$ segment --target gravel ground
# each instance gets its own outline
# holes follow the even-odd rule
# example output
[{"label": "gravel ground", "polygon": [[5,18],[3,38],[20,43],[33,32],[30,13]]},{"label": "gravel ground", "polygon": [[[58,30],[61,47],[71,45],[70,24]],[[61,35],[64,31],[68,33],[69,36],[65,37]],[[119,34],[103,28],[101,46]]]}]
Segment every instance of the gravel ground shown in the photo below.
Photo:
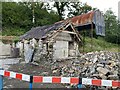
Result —
[{"label": "gravel ground", "polygon": [[[59,75],[52,74],[51,70],[50,65],[49,66],[47,62],[46,64],[43,60],[39,65],[33,64],[26,64],[23,62],[11,65],[8,65],[9,67],[7,70],[20,73],[31,75],[35,75],[40,76],[38,75],[45,76],[50,76],[55,75],[53,76],[57,76]],[[21,81],[19,80],[6,77],[4,77],[4,88],[29,88],[29,82]],[[66,88],[65,85],[61,84],[49,84],[37,83],[33,83],[33,88]]]},{"label": "gravel ground", "polygon": [[[18,59],[12,59],[14,60],[10,59],[0,59],[0,63],[2,62],[3,67],[4,65],[4,69],[15,72],[31,75],[44,76],[61,76],[61,73],[53,73],[54,69],[54,68],[58,68],[59,71],[60,67],[62,71],[62,69],[64,70],[65,68],[61,68],[61,67],[68,66],[69,66],[70,69],[75,63],[72,62],[76,62],[76,64],[78,64],[78,60],[74,59],[66,60],[58,61],[60,60],[53,62],[45,60],[41,60],[39,64],[35,63],[31,63],[27,64],[23,61],[25,60],[20,59],[22,60]],[[29,82],[21,81],[19,80],[6,77],[4,77],[4,87],[5,89],[12,88],[29,88]],[[63,90],[63,88],[68,88],[70,87],[70,85],[64,84],[49,84],[37,83],[33,83],[33,88],[62,88],[62,89]],[[103,88],[103,89],[100,90],[120,90],[120,89],[108,89]],[[68,70],[68,72],[72,72],[70,71],[74,72],[72,70]],[[64,75],[62,76],[64,76],[68,77],[67,76],[66,74]],[[78,76],[77,74],[73,76]],[[87,60],[83,60],[81,61],[85,61]],[[81,71],[77,71],[78,73]],[[82,64],[82,62],[79,63]],[[93,88],[92,90],[94,90]],[[56,69],[55,70],[56,72]]]}]

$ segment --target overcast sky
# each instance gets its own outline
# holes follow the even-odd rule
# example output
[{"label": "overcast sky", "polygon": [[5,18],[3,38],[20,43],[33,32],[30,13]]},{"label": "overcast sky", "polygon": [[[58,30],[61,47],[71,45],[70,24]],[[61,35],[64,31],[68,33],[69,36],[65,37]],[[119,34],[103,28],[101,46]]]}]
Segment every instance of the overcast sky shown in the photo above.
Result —
[{"label": "overcast sky", "polygon": [[87,3],[87,4],[95,8],[97,8],[104,12],[110,8],[111,8],[113,12],[114,12],[117,17],[118,15],[118,3],[120,0],[80,0],[80,1],[85,3],[86,1]]}]

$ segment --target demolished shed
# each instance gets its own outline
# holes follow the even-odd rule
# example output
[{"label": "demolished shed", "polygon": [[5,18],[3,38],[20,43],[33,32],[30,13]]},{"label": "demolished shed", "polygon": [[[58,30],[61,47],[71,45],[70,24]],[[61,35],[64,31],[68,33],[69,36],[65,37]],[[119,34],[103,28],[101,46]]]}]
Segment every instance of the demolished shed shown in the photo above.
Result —
[{"label": "demolished shed", "polygon": [[[47,56],[48,57],[55,59],[61,59],[59,58],[63,59],[71,57],[76,57],[79,53],[78,49],[80,42],[81,44],[81,39],[78,33],[76,32],[78,32],[71,23],[67,22],[58,22],[52,25],[45,26],[33,28],[25,34],[24,35],[20,37],[21,41],[23,41],[24,43],[24,47],[28,46],[28,43],[25,44],[25,41],[28,40],[29,43],[34,46],[37,46],[37,51],[39,51],[39,57],[43,57],[41,56],[40,55],[42,55],[43,55],[43,54]],[[36,44],[32,41],[35,40],[36,40],[37,44],[35,45]],[[27,50],[24,51],[27,52]]]},{"label": "demolished shed", "polygon": [[[78,46],[79,47],[81,43],[82,45],[82,39],[79,31],[86,30],[86,29],[90,29],[90,32],[93,32],[93,29],[96,29],[96,35],[106,36],[105,35],[105,24],[103,14],[98,10],[94,11],[92,11],[85,14],[79,15],[80,16],[75,16],[66,20],[61,21],[57,22],[56,23],[51,25],[41,26],[33,28],[25,34],[20,37],[21,40],[24,44],[24,52],[28,53],[27,48],[30,44],[31,45],[35,48],[36,48],[38,54],[39,52],[39,55],[35,56],[34,54],[34,57],[45,57],[43,56],[49,57],[53,59],[65,58],[74,57],[78,56],[79,52]],[[35,60],[37,59],[32,58]]]}]

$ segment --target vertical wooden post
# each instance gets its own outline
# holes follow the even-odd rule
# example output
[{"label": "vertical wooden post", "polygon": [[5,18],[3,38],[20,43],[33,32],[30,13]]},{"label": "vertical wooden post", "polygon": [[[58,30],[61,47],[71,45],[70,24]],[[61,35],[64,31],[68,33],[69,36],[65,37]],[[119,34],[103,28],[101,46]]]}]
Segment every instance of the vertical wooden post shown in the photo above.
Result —
[{"label": "vertical wooden post", "polygon": [[91,50],[93,50],[93,22],[91,25]]},{"label": "vertical wooden post", "polygon": [[83,34],[83,54],[85,50],[85,29],[83,32],[84,36]]}]

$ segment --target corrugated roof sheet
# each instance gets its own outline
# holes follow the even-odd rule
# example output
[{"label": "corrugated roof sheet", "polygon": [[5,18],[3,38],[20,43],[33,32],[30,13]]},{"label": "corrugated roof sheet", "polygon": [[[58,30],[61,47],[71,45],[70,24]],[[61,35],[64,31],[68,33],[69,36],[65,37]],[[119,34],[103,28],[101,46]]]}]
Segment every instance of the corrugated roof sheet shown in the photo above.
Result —
[{"label": "corrugated roof sheet", "polygon": [[[96,30],[96,34],[98,35],[105,36],[105,26],[104,17],[102,13],[98,10],[94,10],[96,11],[91,11],[85,14],[84,14],[77,16],[74,17],[69,20],[76,26],[74,27],[79,27],[77,28],[81,29],[85,28],[86,29],[87,25],[88,25],[89,28],[87,28],[88,29],[92,28],[91,27],[90,24],[94,24]],[[80,28],[81,27],[83,28]]]},{"label": "corrugated roof sheet", "polygon": [[76,26],[77,26],[81,25],[79,26],[86,24],[92,23],[93,15],[94,15],[94,11],[92,11],[86,14],[84,14],[77,16],[76,16],[70,19],[72,23]]}]

